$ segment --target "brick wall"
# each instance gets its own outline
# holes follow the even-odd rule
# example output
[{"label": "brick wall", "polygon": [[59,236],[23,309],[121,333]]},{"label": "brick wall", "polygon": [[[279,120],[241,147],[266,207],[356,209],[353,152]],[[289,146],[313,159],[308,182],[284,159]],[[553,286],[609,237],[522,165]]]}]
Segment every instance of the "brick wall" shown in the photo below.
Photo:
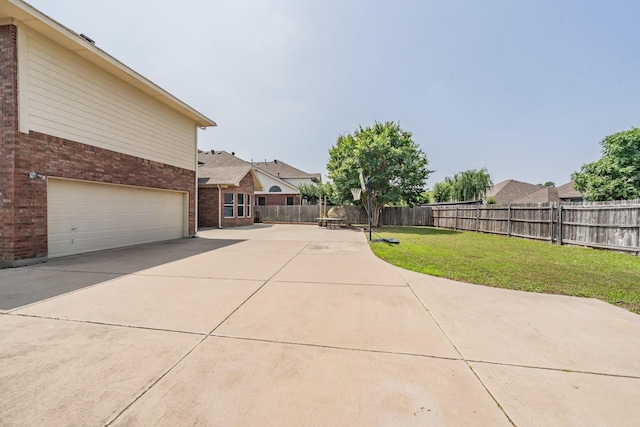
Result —
[{"label": "brick wall", "polygon": [[17,132],[17,45],[16,41],[17,35],[17,28],[12,25],[0,26],[0,138],[0,262],[5,259],[13,259],[14,188],[14,137]]},{"label": "brick wall", "polygon": [[185,191],[189,193],[189,235],[195,234],[195,172],[176,167],[75,142],[35,132],[26,135],[18,132],[17,114],[16,33],[14,26],[1,26],[0,31],[0,99],[2,105],[2,134],[0,142],[0,232],[0,261],[16,261],[47,256],[47,181],[39,179],[29,179],[28,173],[33,170],[41,175],[90,181]]},{"label": "brick wall", "polygon": [[[246,201],[247,194],[251,195],[251,204],[254,205],[254,193],[253,178],[250,172],[240,181],[240,186],[236,187],[222,188],[220,191],[224,201],[224,193],[234,193],[234,218],[226,218],[222,217],[222,227],[230,227],[248,225],[253,224],[253,208],[252,206],[250,214],[247,218]],[[198,227],[219,227],[219,191],[217,187],[199,187],[198,192]],[[237,194],[244,194],[245,200],[244,202],[245,206],[242,219],[237,217]]]}]

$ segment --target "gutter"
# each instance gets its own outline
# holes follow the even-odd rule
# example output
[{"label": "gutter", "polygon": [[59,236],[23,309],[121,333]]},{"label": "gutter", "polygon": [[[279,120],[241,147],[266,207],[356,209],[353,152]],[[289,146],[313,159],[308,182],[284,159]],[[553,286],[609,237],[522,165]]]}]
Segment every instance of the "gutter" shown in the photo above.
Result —
[{"label": "gutter", "polygon": [[218,224],[219,222],[218,228],[221,229],[222,229],[222,223],[221,225],[222,217],[222,204],[221,189],[220,185],[217,185],[218,190],[219,194],[219,199],[218,218]]}]

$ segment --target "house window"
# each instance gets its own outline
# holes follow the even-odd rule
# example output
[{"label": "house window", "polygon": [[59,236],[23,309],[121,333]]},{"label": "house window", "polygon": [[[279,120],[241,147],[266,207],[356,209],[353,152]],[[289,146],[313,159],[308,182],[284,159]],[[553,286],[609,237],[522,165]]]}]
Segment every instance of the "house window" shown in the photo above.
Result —
[{"label": "house window", "polygon": [[266,204],[266,198],[264,197],[258,197],[258,206],[265,206]]},{"label": "house window", "polygon": [[276,185],[272,186],[269,190],[269,192],[280,192],[282,191],[280,187]]},{"label": "house window", "polygon": [[246,199],[246,216],[249,217],[251,216],[251,195],[249,194],[247,194]]},{"label": "house window", "polygon": [[294,197],[292,196],[287,196],[286,199],[286,205],[294,205]]},{"label": "house window", "polygon": [[244,194],[237,194],[237,217],[240,218],[244,217]]},{"label": "house window", "polygon": [[234,214],[234,193],[224,193],[224,217],[227,218],[233,218]]}]

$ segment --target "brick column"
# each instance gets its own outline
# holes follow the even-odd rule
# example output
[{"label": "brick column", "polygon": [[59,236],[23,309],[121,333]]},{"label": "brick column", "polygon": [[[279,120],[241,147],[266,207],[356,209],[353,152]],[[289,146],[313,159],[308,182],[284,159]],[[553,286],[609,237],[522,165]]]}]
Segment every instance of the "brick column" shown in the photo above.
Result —
[{"label": "brick column", "polygon": [[0,26],[0,154],[0,265],[4,264],[15,259],[15,240],[14,236],[15,208],[14,204],[15,196],[14,184],[15,180],[15,137],[18,129],[17,78],[17,28],[13,25]]}]

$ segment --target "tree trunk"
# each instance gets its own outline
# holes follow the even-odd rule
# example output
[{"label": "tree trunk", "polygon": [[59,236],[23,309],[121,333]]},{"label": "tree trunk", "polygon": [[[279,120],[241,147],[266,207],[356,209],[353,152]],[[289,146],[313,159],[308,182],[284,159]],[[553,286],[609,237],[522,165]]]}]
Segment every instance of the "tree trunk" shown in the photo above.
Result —
[{"label": "tree trunk", "polygon": [[[372,196],[371,205],[371,223],[372,227],[379,227],[379,220],[381,212],[382,212],[383,204],[376,203]],[[361,200],[366,211],[369,216],[368,207],[368,201],[367,197],[368,197],[367,193],[364,190],[362,193]]]},{"label": "tree trunk", "polygon": [[383,206],[381,204],[375,203],[372,199],[371,204],[371,221],[372,227],[377,227],[381,224],[379,224],[380,219],[380,215]]}]

